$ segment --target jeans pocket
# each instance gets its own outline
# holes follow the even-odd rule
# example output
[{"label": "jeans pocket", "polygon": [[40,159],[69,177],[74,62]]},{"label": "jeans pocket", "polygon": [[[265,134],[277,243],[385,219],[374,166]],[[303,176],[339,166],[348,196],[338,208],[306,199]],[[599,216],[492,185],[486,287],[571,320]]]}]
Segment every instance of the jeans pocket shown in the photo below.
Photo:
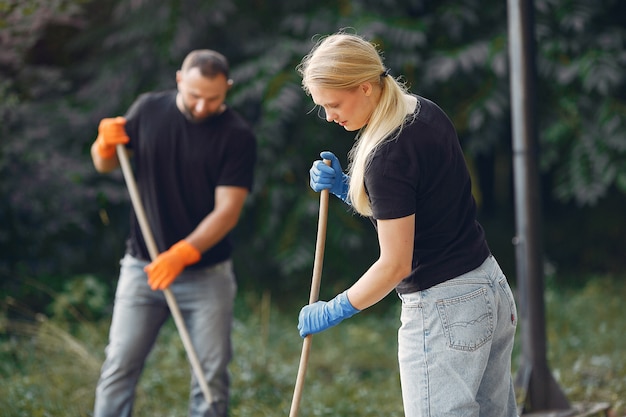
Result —
[{"label": "jeans pocket", "polygon": [[474,351],[486,343],[493,337],[494,325],[493,311],[488,296],[488,292],[486,288],[479,288],[479,289],[457,297],[444,299],[437,301],[437,308],[443,327],[444,334],[450,348],[466,351]]},{"label": "jeans pocket", "polygon": [[508,302],[510,315],[510,320],[512,325],[515,326],[517,325],[517,313],[516,306],[513,294],[511,289],[506,279],[507,278],[503,278],[498,281],[500,289],[504,294],[505,298]]}]

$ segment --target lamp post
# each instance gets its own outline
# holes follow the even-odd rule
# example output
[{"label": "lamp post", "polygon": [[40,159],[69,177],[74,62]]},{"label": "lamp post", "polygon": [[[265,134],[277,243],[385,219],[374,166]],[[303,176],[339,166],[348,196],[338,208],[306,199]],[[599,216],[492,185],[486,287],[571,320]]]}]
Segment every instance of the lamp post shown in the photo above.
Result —
[{"label": "lamp post", "polygon": [[507,0],[509,47],[509,63],[512,123],[512,138],[516,234],[513,242],[516,250],[517,280],[520,302],[520,319],[522,346],[520,365],[516,379],[516,389],[520,390],[523,397],[522,414],[527,411],[533,413],[551,410],[561,410],[560,415],[570,415],[572,411],[568,401],[550,372],[546,358],[546,344],[543,269],[540,229],[540,184],[538,172],[536,123],[534,114],[535,98],[534,24],[532,0]]}]

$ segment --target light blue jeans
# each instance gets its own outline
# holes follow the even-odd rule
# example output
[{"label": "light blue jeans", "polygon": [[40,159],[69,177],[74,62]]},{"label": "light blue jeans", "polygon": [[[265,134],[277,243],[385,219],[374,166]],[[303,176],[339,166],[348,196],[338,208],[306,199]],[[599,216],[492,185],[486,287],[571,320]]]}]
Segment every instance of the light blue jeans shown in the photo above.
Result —
[{"label": "light blue jeans", "polygon": [[[147,282],[147,277],[143,270],[147,263],[127,255],[121,261],[121,267],[105,359],[97,386],[94,410],[94,417],[126,417],[132,414],[136,386],[146,359],[154,344],[160,329],[170,315],[166,299],[162,291],[152,291]],[[169,287],[177,303],[212,395],[213,403],[207,404],[193,372],[191,371],[191,387],[189,403],[189,417],[224,417],[228,414],[229,384],[228,364],[232,356],[231,333],[236,285],[232,262],[228,260],[209,268],[183,272]]]},{"label": "light blue jeans", "polygon": [[515,397],[511,373],[511,356],[517,320],[517,313],[514,298],[508,283],[496,260],[491,255],[479,268],[424,291],[399,295],[402,301],[401,324],[398,334],[398,355],[405,417],[517,417]]}]

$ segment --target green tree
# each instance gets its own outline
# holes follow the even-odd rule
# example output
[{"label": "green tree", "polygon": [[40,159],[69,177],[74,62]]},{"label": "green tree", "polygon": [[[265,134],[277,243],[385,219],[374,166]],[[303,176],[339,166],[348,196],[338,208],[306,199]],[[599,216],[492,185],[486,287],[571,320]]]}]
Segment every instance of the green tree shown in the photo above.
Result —
[{"label": "green tree", "polygon": [[83,145],[73,140],[72,133],[76,126],[76,119],[63,97],[72,93],[72,82],[66,69],[75,58],[71,50],[63,47],[66,41],[80,32],[86,23],[83,13],[82,2],[74,0],[45,1],[41,0],[0,1],[0,132],[0,221],[2,225],[0,236],[0,275],[16,280],[21,272],[68,272],[65,268],[77,265],[76,259],[85,253],[75,253],[75,249],[85,242],[84,232],[92,230],[84,210],[95,206],[94,196],[90,194],[82,178],[88,176],[88,167],[75,157],[83,152]]},{"label": "green tree", "polygon": [[566,1],[545,0],[537,2],[538,12],[537,24],[538,70],[541,82],[539,92],[542,148],[543,152],[542,169],[554,174],[551,187],[557,197],[566,200],[573,199],[581,205],[593,204],[606,195],[612,187],[622,192],[626,191],[626,71],[626,3],[619,1],[570,0]]},{"label": "green tree", "polygon": [[[321,150],[331,149],[344,160],[353,135],[331,127],[317,116],[311,100],[303,93],[295,68],[319,36],[343,29],[365,35],[380,46],[393,76],[402,76],[413,91],[436,101],[452,116],[476,178],[476,194],[485,215],[510,211],[510,132],[506,4],[498,0],[427,1],[423,0],[295,0],[280,2],[237,0],[192,1],[188,0],[108,0],[0,1],[0,136],[0,222],[0,273],[15,280],[22,274],[77,274],[96,271],[114,277],[127,228],[128,197],[120,174],[101,176],[92,169],[88,151],[101,118],[123,114],[134,98],[145,90],[175,88],[174,74],[189,49],[214,47],[230,58],[235,84],[228,102],[248,118],[258,134],[260,150],[255,188],[237,231],[240,279],[251,287],[299,291],[310,284],[319,197],[308,188],[308,168]],[[625,61],[625,6],[621,0],[536,0],[539,134],[545,195],[552,203],[588,205],[598,203],[613,190],[626,191]],[[362,272],[378,249],[369,222],[349,212],[341,203],[331,198],[323,291],[334,292]]]}]

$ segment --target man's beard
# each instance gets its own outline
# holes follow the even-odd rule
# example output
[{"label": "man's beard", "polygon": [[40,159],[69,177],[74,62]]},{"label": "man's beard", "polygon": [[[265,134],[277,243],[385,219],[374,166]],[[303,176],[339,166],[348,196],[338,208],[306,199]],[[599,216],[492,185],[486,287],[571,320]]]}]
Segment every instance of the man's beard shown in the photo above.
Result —
[{"label": "man's beard", "polygon": [[211,115],[212,114],[208,114],[208,115],[201,118],[194,115],[190,107],[182,100],[184,110],[182,112],[186,119],[193,122],[198,122],[205,119]]},{"label": "man's beard", "polygon": [[184,100],[181,100],[184,111],[180,112],[185,116],[185,118],[192,122],[200,122],[207,119],[218,115],[222,113],[225,109],[225,104],[220,105],[220,107],[215,111],[207,114],[201,117],[194,115],[191,109]]}]

